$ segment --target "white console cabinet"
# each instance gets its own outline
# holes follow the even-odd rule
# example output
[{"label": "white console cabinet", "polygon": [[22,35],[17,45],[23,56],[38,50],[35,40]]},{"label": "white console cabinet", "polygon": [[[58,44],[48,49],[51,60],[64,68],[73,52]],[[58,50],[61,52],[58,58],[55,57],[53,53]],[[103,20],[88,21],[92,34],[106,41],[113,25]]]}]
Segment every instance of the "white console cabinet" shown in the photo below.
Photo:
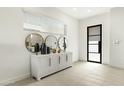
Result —
[{"label": "white console cabinet", "polygon": [[64,69],[69,67],[72,66],[72,53],[70,52],[66,52],[68,53],[61,53],[53,54],[39,55],[31,55],[31,72],[32,76],[36,78],[38,80],[40,80],[40,78],[44,77],[51,74]]}]

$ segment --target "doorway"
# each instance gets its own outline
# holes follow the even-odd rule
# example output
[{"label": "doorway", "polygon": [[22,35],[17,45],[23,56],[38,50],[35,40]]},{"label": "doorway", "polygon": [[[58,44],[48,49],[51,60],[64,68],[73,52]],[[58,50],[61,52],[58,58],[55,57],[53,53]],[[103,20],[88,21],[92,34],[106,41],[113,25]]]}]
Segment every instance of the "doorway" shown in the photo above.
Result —
[{"label": "doorway", "polygon": [[102,63],[102,24],[100,24],[98,25],[88,26],[87,29],[87,61],[89,62]]}]

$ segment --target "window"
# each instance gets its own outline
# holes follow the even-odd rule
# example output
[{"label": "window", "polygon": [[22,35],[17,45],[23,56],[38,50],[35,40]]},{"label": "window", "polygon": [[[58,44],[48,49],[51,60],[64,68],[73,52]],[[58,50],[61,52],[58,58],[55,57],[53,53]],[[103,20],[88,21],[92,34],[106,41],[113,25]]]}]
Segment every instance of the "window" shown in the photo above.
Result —
[{"label": "window", "polygon": [[62,22],[48,17],[42,15],[40,16],[33,15],[28,13],[24,13],[24,26],[23,26],[25,30],[33,30],[38,31],[51,33],[60,34],[64,34],[65,26],[66,25]]}]

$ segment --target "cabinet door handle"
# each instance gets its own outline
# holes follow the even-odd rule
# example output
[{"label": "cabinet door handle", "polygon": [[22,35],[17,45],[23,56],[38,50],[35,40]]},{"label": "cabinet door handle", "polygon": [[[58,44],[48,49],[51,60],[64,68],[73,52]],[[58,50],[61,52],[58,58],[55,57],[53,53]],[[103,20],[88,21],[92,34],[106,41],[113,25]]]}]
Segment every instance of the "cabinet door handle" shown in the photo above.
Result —
[{"label": "cabinet door handle", "polygon": [[60,55],[59,57],[59,65],[60,63]]},{"label": "cabinet door handle", "polygon": [[66,55],[66,60],[68,63],[68,55]]},{"label": "cabinet door handle", "polygon": [[49,66],[51,66],[51,58],[49,58]]}]

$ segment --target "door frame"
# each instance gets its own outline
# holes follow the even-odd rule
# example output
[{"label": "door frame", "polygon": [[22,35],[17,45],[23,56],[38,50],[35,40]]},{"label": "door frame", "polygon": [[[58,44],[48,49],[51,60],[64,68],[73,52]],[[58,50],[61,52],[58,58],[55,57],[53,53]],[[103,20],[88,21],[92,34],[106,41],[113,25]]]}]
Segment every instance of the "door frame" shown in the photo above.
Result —
[{"label": "door frame", "polygon": [[[87,26],[87,62],[91,62],[98,63],[102,64],[102,24],[97,24],[99,25]],[[101,44],[101,48],[100,52],[101,50],[100,55],[100,62],[93,61],[89,60],[89,54],[88,56],[89,50],[89,46],[88,48],[89,44],[88,42],[89,40],[89,28],[95,27],[99,26],[100,26],[100,38]]]}]

